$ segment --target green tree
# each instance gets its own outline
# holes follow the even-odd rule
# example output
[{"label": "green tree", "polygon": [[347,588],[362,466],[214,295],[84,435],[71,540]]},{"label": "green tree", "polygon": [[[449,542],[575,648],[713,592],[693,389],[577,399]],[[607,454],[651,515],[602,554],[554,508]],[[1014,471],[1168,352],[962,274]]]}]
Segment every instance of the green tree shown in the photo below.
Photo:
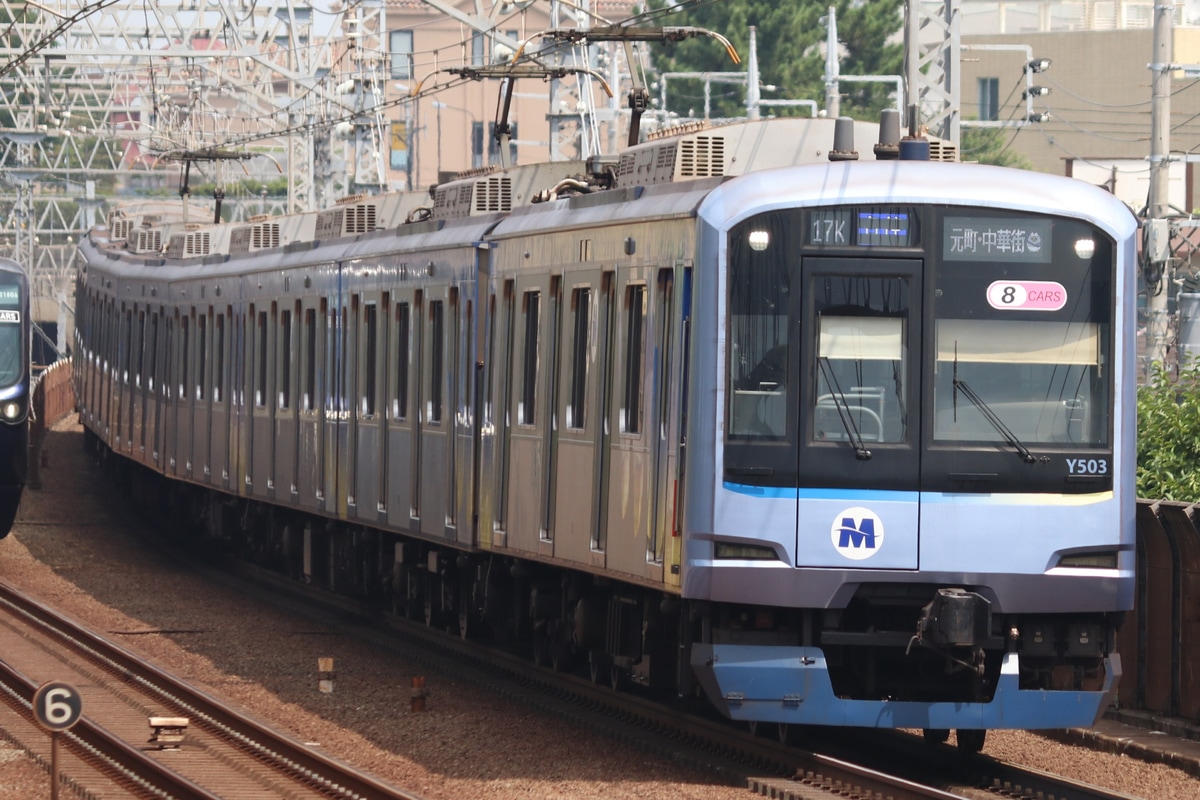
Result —
[{"label": "green tree", "polygon": [[[764,92],[764,99],[811,99],[824,106],[825,88],[824,84],[826,24],[822,21],[831,5],[835,7],[841,46],[840,73],[846,75],[899,75],[903,64],[903,48],[897,35],[903,27],[902,4],[848,0],[801,2],[794,0],[726,0],[692,5],[652,0],[651,9],[681,6],[680,12],[656,19],[655,24],[702,27],[729,38],[744,62],[748,55],[749,27],[755,26],[761,83],[775,86],[777,90]],[[654,49],[653,61],[657,72],[739,71],[746,68],[733,65],[723,49],[706,36]],[[892,83],[841,82],[841,114],[866,119],[873,117],[880,109],[894,104]],[[691,108],[699,115],[703,102],[703,83],[673,79],[668,88],[667,103],[670,111],[686,115]],[[745,115],[745,86],[729,84],[713,84],[712,116],[729,117]],[[771,111],[778,116],[810,113],[805,109],[778,107]]]},{"label": "green tree", "polygon": [[1148,381],[1138,389],[1137,404],[1138,437],[1137,488],[1139,497],[1190,502],[1200,501],[1200,463],[1195,456],[1196,443],[1200,441],[1200,365],[1193,361],[1181,367],[1177,378],[1173,378],[1169,370],[1160,363],[1155,363]]}]

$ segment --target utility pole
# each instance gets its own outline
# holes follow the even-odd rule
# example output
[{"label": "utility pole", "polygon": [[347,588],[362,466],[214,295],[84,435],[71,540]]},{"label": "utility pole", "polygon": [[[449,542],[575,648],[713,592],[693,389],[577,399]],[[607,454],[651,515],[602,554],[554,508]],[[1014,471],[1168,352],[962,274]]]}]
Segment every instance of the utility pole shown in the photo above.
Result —
[{"label": "utility pole", "polygon": [[1146,356],[1148,363],[1165,363],[1168,341],[1168,303],[1170,247],[1170,236],[1167,218],[1169,212],[1170,92],[1174,11],[1174,3],[1159,2],[1154,6],[1153,59],[1149,67],[1152,73],[1151,137],[1149,192],[1143,240],[1142,260],[1147,296]]},{"label": "utility pole", "polygon": [[840,92],[839,81],[840,61],[838,49],[838,38],[835,6],[829,6],[827,13],[827,47],[825,69],[825,106],[828,118],[836,119],[840,114]]}]

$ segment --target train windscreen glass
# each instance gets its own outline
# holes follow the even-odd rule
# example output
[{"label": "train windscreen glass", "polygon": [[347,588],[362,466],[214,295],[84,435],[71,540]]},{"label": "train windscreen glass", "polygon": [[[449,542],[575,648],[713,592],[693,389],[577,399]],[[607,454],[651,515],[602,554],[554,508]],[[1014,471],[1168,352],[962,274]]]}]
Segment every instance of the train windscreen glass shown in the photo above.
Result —
[{"label": "train windscreen glass", "polygon": [[22,291],[19,284],[5,277],[0,277],[0,386],[8,386],[20,380],[23,374],[24,354],[25,344],[23,334],[22,316],[23,312]]},{"label": "train windscreen glass", "polygon": [[1097,491],[1110,476],[1049,468],[1030,473],[1022,464],[1108,463],[1112,447],[1114,260],[1113,241],[1086,222],[1049,215],[962,207],[862,205],[772,211],[747,220],[730,231],[728,243],[725,475],[733,482],[757,485],[832,485],[958,491],[983,480],[991,491],[1046,490],[1051,484],[1070,492]]},{"label": "train windscreen glass", "polygon": [[947,216],[943,223],[942,252],[934,283],[935,330],[933,442],[937,444],[973,442],[1011,444],[1014,438],[1022,447],[1104,447],[1109,445],[1111,396],[1110,324],[1112,284],[1112,252],[1103,237],[1080,221],[988,213],[975,216]]}]

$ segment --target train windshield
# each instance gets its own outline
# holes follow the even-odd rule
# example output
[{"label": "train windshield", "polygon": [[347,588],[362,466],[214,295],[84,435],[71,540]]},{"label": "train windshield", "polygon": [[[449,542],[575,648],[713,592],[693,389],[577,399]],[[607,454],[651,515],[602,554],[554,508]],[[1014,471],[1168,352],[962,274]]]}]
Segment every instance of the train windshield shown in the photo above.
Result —
[{"label": "train windshield", "polygon": [[[772,211],[750,219],[731,230],[728,242],[728,284],[725,475],[730,482],[754,485],[865,488],[940,491],[1006,491],[1096,491],[1095,475],[1083,480],[1063,464],[1107,464],[1112,447],[1112,338],[1114,251],[1110,238],[1080,220],[1000,210],[921,206],[864,206]],[[1030,465],[1056,465],[1031,472]]]},{"label": "train windshield", "polygon": [[7,275],[0,274],[0,386],[9,386],[21,380],[24,374],[25,354],[26,345],[24,341],[22,320],[23,302],[21,285]]},{"label": "train windshield", "polygon": [[948,215],[944,221],[939,260],[934,273],[934,406],[932,440],[938,444],[977,442],[999,443],[1019,450],[1038,445],[1104,447],[1110,440],[1109,320],[1112,306],[1112,252],[1096,233],[1079,221],[990,212],[985,215]]}]

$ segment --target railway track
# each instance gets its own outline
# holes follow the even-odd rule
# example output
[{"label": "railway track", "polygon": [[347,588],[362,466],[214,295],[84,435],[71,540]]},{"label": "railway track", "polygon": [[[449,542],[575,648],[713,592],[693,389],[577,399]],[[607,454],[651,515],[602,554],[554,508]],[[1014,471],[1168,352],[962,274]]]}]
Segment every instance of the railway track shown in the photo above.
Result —
[{"label": "railway track", "polygon": [[[308,746],[261,724],[72,622],[54,611],[0,583],[0,625],[6,644],[0,671],[0,700],[17,714],[6,715],[4,726],[25,751],[44,764],[50,761],[49,735],[35,727],[31,702],[38,685],[54,679],[77,687],[83,703],[83,718],[70,730],[59,734],[59,783],[89,798],[169,797],[184,800],[279,798],[323,798],[420,800],[419,796],[385,784]],[[172,741],[175,726],[160,727],[157,742],[151,723],[183,717],[188,723],[181,743]]]}]

